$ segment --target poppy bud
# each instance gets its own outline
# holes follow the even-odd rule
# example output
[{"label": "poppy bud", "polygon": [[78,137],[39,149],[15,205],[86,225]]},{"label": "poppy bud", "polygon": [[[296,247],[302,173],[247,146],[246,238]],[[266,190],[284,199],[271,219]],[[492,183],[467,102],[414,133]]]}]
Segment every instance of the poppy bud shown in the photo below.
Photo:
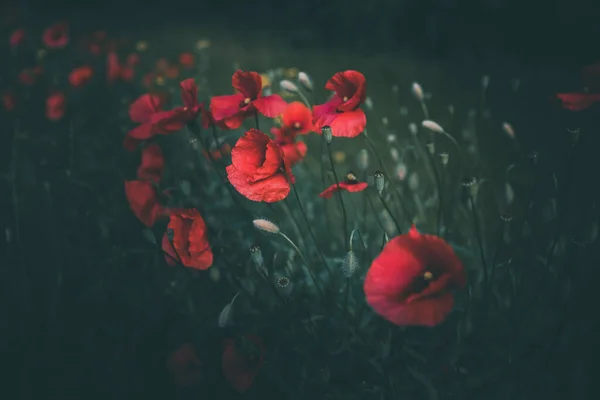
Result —
[{"label": "poppy bud", "polygon": [[418,129],[416,124],[414,123],[410,123],[409,126],[409,130],[412,135],[416,135],[418,133]]},{"label": "poppy bud", "polygon": [[439,154],[441,162],[442,165],[445,166],[448,164],[449,160],[449,154],[445,152]]},{"label": "poppy bud", "polygon": [[277,225],[270,221],[266,219],[257,219],[253,221],[253,223],[254,227],[259,230],[267,233],[274,234],[278,234],[280,233],[280,229]]},{"label": "poppy bud", "polygon": [[303,73],[302,71],[298,73],[298,80],[300,83],[306,90],[311,91],[313,90],[313,86],[312,81],[308,75],[304,72]]},{"label": "poppy bud", "polygon": [[578,144],[580,136],[580,128],[567,128],[567,132],[569,133],[571,141],[572,146],[574,147]]},{"label": "poppy bud", "polygon": [[369,155],[367,150],[366,149],[362,149],[358,152],[357,157],[356,164],[358,168],[360,171],[364,171],[368,168],[369,160]]},{"label": "poppy bud", "polygon": [[375,172],[374,177],[375,185],[376,189],[380,195],[383,191],[385,184],[385,178],[383,173],[379,171]]},{"label": "poppy bud", "polygon": [[294,83],[288,80],[284,80],[280,81],[280,88],[288,92],[293,93],[297,93],[299,89],[298,88]]},{"label": "poppy bud", "polygon": [[515,132],[512,126],[512,125],[507,122],[504,122],[502,126],[503,129],[508,136],[512,139],[516,138],[515,137]]},{"label": "poppy bud", "polygon": [[436,133],[443,133],[444,131],[444,129],[437,123],[433,121],[429,120],[426,120],[422,121],[422,126]]},{"label": "poppy bud", "polygon": [[426,145],[427,148],[430,154],[433,155],[435,152],[435,146],[434,142],[428,142]]},{"label": "poppy bud", "polygon": [[332,134],[332,130],[330,126],[323,126],[321,132],[327,144],[331,144],[333,135]]},{"label": "poppy bud", "polygon": [[423,90],[420,84],[416,82],[414,82],[411,87],[411,90],[413,94],[418,101],[423,101],[424,99],[424,95]]},{"label": "poppy bud", "polygon": [[464,179],[462,183],[463,193],[465,199],[468,199],[474,196],[476,193],[477,185],[476,187],[477,179],[474,177],[469,177]]},{"label": "poppy bud", "polygon": [[258,245],[252,245],[249,249],[251,256],[251,258],[256,267],[258,271],[266,275],[267,275],[267,273],[266,268],[264,264],[264,260],[261,249]]},{"label": "poppy bud", "polygon": [[510,214],[502,214],[500,217],[504,224],[503,240],[507,243],[510,242],[510,224],[513,218]]},{"label": "poppy bud", "polygon": [[285,276],[278,276],[276,280],[276,284],[278,288],[283,294],[288,295],[289,295],[291,291],[293,286],[289,278]]},{"label": "poppy bud", "polygon": [[356,254],[352,249],[346,255],[343,261],[341,269],[343,274],[346,278],[351,278],[357,270],[358,266],[358,258]]}]

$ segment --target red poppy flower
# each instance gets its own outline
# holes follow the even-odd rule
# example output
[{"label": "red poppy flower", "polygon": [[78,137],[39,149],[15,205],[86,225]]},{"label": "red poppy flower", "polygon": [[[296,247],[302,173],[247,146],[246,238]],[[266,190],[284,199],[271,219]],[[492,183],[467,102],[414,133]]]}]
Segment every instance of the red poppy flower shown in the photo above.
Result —
[{"label": "red poppy flower", "polygon": [[188,210],[173,210],[170,215],[170,219],[167,229],[172,231],[173,235],[172,239],[173,247],[166,233],[163,237],[162,243],[162,247],[166,254],[165,259],[169,265],[175,265],[179,259],[184,266],[200,270],[206,270],[213,264],[213,254],[207,238],[207,229],[204,220],[198,211],[194,209]]},{"label": "red poppy flower", "polygon": [[155,95],[145,94],[134,101],[131,105],[129,111],[131,120],[140,124],[140,125],[127,133],[124,143],[124,147],[129,151],[133,151],[139,142],[150,138],[158,134],[166,135],[181,130],[185,125],[185,117],[186,112],[183,107],[167,111],[162,111],[160,97]]},{"label": "red poppy flower", "polygon": [[14,48],[21,44],[25,38],[25,30],[23,29],[18,29],[14,31],[13,31],[9,38],[9,44],[11,48]]},{"label": "red poppy flower", "polygon": [[185,343],[179,347],[176,351],[169,356],[167,363],[167,368],[173,376],[175,384],[180,387],[188,387],[193,386],[199,383],[202,377],[201,363],[197,355],[196,347],[190,343]]},{"label": "red poppy flower", "polygon": [[571,111],[580,111],[584,110],[588,108],[595,103],[600,102],[600,93],[565,93],[561,94],[557,94],[557,96],[562,102],[562,107]]},{"label": "red poppy flower", "polygon": [[46,117],[49,119],[54,121],[59,120],[64,116],[66,109],[66,99],[63,93],[54,93],[47,98],[46,103]]},{"label": "red poppy flower", "polygon": [[155,183],[159,183],[163,174],[165,164],[161,148],[155,144],[151,144],[143,149],[141,159],[140,165],[137,170],[137,178],[140,180],[147,180]]},{"label": "red poppy flower", "polygon": [[107,81],[111,83],[119,79],[125,82],[131,82],[135,74],[134,65],[135,67],[135,58],[128,58],[127,63],[123,65],[119,62],[118,55],[114,52],[110,52],[107,56]]},{"label": "red poppy flower", "polygon": [[185,110],[190,114],[188,118],[188,123],[196,119],[202,108],[202,104],[199,103],[198,98],[198,88],[193,78],[189,78],[180,82],[181,95]]},{"label": "red poppy flower", "polygon": [[366,126],[366,114],[359,108],[366,98],[366,80],[363,74],[357,71],[350,70],[336,73],[327,83],[325,88],[335,92],[331,99],[324,104],[313,106],[314,124],[314,129],[319,132],[325,126],[331,126],[333,136],[344,137],[354,137],[360,134]]},{"label": "red poppy flower", "polygon": [[269,131],[273,134],[275,143],[283,150],[286,162],[293,165],[301,161],[305,156],[307,152],[307,147],[305,143],[300,141],[296,141],[296,133],[292,130],[287,129],[283,126],[281,127],[274,127]]},{"label": "red poppy flower", "polygon": [[50,27],[45,30],[42,37],[44,44],[49,48],[60,48],[64,47],[68,44],[69,40],[69,27],[67,23],[61,22]]},{"label": "red poppy flower", "polygon": [[69,81],[72,86],[76,87],[80,87],[90,81],[93,75],[93,69],[88,66],[84,66],[77,68],[73,69],[69,75]]},{"label": "red poppy flower", "polygon": [[285,110],[282,117],[283,127],[285,132],[290,135],[305,134],[313,130],[312,117],[312,111],[301,102],[295,101],[288,105]]},{"label": "red poppy flower", "polygon": [[188,52],[180,54],[179,59],[179,63],[184,67],[189,68],[193,67],[193,66],[195,62],[194,55],[191,53],[186,53]]},{"label": "red poppy flower", "polygon": [[18,77],[19,82],[27,86],[32,86],[40,75],[41,75],[44,69],[40,66],[37,67],[25,69],[21,71]]},{"label": "red poppy flower", "polygon": [[250,129],[237,142],[232,150],[232,164],[226,168],[228,178],[230,182],[238,192],[250,200],[270,203],[282,200],[287,197],[290,191],[289,179],[294,180],[289,163],[285,163],[285,157],[282,149],[265,134],[257,129]]},{"label": "red poppy flower", "polygon": [[463,265],[449,245],[441,238],[431,235],[421,235],[413,225],[408,234],[397,236],[388,242],[381,253],[373,262],[367,273],[364,283],[364,291],[367,302],[377,314],[397,325],[409,325],[434,326],[442,322],[453,307],[454,302],[452,290],[466,286],[466,278]]},{"label": "red poppy flower", "polygon": [[285,111],[287,104],[279,95],[262,96],[262,77],[256,72],[246,72],[239,70],[232,75],[232,86],[239,93],[232,95],[216,96],[211,99],[210,108],[212,115],[216,121],[223,121],[229,129],[234,129],[239,128],[245,118],[254,114],[257,112],[269,118],[273,118]]},{"label": "red poppy flower", "polygon": [[356,176],[352,172],[348,172],[346,176],[344,181],[334,184],[333,184],[318,195],[322,198],[330,199],[336,191],[359,192],[365,190],[369,185],[365,182],[359,182]]},{"label": "red poppy flower", "polygon": [[142,223],[148,227],[152,227],[158,219],[166,216],[167,211],[165,207],[160,204],[156,191],[150,182],[137,180],[132,181],[125,181],[125,193],[131,209],[135,215]]},{"label": "red poppy flower", "polygon": [[245,335],[235,340],[229,339],[224,339],[224,351],[222,357],[222,368],[224,375],[227,380],[238,392],[243,393],[249,389],[260,370],[264,361],[264,357],[265,349],[262,341],[259,337],[252,335]]},{"label": "red poppy flower", "polygon": [[11,93],[7,92],[3,94],[2,99],[2,103],[5,110],[9,112],[14,110],[16,103],[14,95]]}]

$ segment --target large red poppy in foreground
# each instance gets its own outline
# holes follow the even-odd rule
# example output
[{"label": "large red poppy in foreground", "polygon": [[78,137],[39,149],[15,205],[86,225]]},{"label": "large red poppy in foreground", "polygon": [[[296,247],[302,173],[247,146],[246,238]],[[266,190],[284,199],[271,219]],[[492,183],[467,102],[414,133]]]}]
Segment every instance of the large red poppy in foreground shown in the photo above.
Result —
[{"label": "large red poppy in foreground", "polygon": [[408,234],[397,236],[388,242],[381,253],[373,262],[364,281],[364,290],[367,302],[375,312],[394,324],[402,326],[411,325],[434,326],[442,322],[453,308],[454,300],[452,290],[466,286],[466,277],[463,265],[450,246],[441,238],[431,235],[421,235],[413,225]]},{"label": "large red poppy in foreground", "polygon": [[269,203],[280,201],[287,197],[291,189],[289,180],[293,181],[294,177],[291,172],[290,165],[286,160],[282,149],[264,133],[256,129],[250,129],[237,142],[232,151],[232,164],[226,168],[228,180],[238,192],[250,200],[255,201],[263,201]]},{"label": "large red poppy in foreground", "polygon": [[363,74],[357,71],[349,70],[336,73],[327,83],[325,88],[335,92],[331,99],[324,104],[313,106],[314,124],[314,129],[319,132],[325,126],[331,126],[333,136],[354,138],[361,133],[366,128],[366,114],[360,109],[360,105],[364,103],[366,99],[366,80]]}]

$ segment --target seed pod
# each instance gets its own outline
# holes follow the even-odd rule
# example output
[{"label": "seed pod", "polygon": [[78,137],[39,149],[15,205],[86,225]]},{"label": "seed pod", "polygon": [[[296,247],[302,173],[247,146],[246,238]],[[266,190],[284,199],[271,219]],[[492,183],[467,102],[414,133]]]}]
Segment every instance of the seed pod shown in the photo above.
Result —
[{"label": "seed pod", "polygon": [[327,144],[331,144],[333,135],[332,134],[332,130],[330,126],[323,126],[321,132]]},{"label": "seed pod", "polygon": [[383,173],[379,171],[376,171],[374,175],[375,187],[379,194],[383,192],[385,184],[385,178]]},{"label": "seed pod", "polygon": [[439,154],[441,162],[441,164],[446,167],[449,161],[449,154],[445,152]]},{"label": "seed pod", "polygon": [[259,272],[264,274],[265,275],[269,274],[268,273],[264,264],[264,260],[261,249],[258,245],[252,245],[249,249],[251,256],[251,258],[255,266]]}]

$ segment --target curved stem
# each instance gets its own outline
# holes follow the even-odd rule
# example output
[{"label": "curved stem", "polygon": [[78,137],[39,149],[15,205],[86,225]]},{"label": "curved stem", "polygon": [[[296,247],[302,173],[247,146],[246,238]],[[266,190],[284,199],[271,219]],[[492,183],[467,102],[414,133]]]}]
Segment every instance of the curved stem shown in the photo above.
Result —
[{"label": "curved stem", "polygon": [[322,299],[324,299],[324,296],[318,283],[315,276],[314,275],[310,268],[310,264],[307,261],[303,254],[292,240],[282,232],[279,232],[279,235],[283,237],[295,250],[301,258],[305,265],[305,267],[309,274],[317,291]]},{"label": "curved stem", "polygon": [[390,217],[393,221],[396,227],[397,231],[398,234],[402,234],[402,230],[398,222],[392,213],[385,200],[383,197],[383,194],[378,192],[378,196],[384,208],[387,212]]},{"label": "curved stem", "polygon": [[344,241],[349,237],[347,225],[348,223],[347,215],[339,183],[339,179],[336,172],[332,154],[331,149],[330,143],[327,143],[327,148],[331,166],[333,172],[337,187],[337,194],[343,216],[343,221]]}]

